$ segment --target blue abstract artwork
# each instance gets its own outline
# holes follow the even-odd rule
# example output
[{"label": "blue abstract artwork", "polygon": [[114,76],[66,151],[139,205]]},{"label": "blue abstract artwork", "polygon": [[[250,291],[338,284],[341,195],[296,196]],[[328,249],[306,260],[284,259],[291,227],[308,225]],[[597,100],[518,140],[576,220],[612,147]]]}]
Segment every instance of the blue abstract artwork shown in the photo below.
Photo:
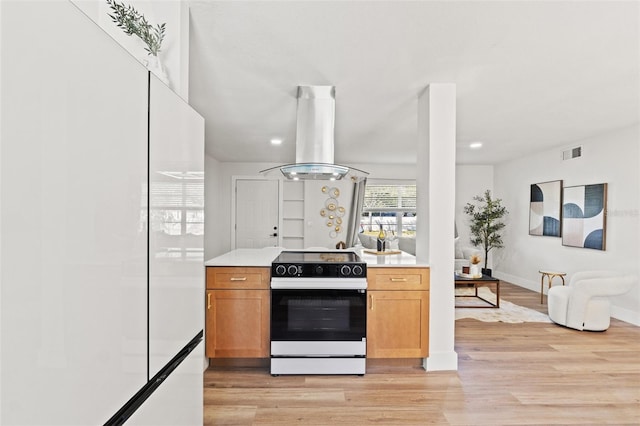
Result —
[{"label": "blue abstract artwork", "polygon": [[561,208],[561,198],[562,180],[533,184],[530,187],[530,203],[529,226],[529,235],[561,237],[561,222],[560,218]]},{"label": "blue abstract artwork", "polygon": [[606,244],[606,207],[607,183],[568,187],[564,188],[563,195],[562,228],[562,244],[566,246],[605,250]]}]

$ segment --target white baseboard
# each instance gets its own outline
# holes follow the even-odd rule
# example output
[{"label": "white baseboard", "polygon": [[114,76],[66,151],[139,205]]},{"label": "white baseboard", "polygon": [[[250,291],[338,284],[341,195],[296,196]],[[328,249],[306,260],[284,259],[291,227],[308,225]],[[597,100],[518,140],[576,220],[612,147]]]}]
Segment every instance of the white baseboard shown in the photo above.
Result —
[{"label": "white baseboard", "polygon": [[[539,293],[540,291],[540,281],[533,281],[517,276],[504,273],[498,271],[494,271],[493,276],[501,280],[503,280],[513,284]],[[546,291],[546,284],[545,289]]]},{"label": "white baseboard", "polygon": [[634,325],[636,326],[640,326],[640,313],[624,308],[611,305],[611,317]]},{"label": "white baseboard", "polygon": [[[492,274],[497,278],[513,284],[536,292],[539,294],[540,290],[540,281],[533,281],[520,277],[496,271]],[[640,313],[624,308],[612,305],[611,308],[611,317],[640,327]],[[545,279],[544,294],[547,294],[548,290],[548,285]],[[553,284],[557,286],[557,281]]]},{"label": "white baseboard", "polygon": [[447,371],[451,370],[456,371],[458,370],[458,357],[455,351],[449,352],[430,352],[429,357],[425,358],[423,362],[423,366],[426,371]]}]

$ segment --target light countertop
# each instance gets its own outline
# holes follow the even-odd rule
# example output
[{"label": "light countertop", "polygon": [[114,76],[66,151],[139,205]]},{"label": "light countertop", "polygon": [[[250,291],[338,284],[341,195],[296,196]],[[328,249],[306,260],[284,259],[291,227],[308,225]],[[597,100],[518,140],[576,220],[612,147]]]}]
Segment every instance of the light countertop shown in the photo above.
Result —
[{"label": "light countertop", "polygon": [[[237,249],[211,259],[205,262],[205,266],[257,267],[270,267],[273,260],[285,249],[278,247],[270,247],[258,249]],[[427,264],[418,264],[414,255],[403,252],[398,254],[378,255],[363,252],[361,247],[355,247],[347,250],[356,252],[369,267],[427,267]],[[334,250],[326,250],[329,252]]]},{"label": "light countertop", "polygon": [[205,266],[226,266],[259,267],[270,267],[273,260],[279,255],[283,248],[279,247],[266,247],[268,248],[252,249],[236,249],[222,255],[209,260],[205,262]]}]

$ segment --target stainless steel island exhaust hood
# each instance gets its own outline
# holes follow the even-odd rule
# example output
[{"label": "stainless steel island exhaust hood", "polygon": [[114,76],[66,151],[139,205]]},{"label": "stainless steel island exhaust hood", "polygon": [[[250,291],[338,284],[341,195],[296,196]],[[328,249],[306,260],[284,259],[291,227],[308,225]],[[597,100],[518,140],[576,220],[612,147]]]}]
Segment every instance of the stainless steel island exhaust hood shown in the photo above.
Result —
[{"label": "stainless steel island exhaust hood", "polygon": [[334,164],[335,102],[335,86],[298,86],[297,95],[296,159],[296,163],[277,167],[261,171],[264,175],[279,170],[287,179],[298,180],[310,179],[323,180],[337,180],[348,178],[355,182],[365,179],[368,173],[357,169],[341,165]]}]

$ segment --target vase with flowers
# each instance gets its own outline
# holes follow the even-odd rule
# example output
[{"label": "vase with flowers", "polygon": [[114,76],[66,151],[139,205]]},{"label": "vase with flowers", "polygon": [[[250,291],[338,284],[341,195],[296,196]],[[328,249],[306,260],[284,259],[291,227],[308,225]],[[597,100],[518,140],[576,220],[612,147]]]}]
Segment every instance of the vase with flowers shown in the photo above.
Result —
[{"label": "vase with flowers", "polygon": [[475,254],[470,257],[470,267],[469,274],[474,278],[478,278],[482,276],[480,268],[481,258],[479,255]]},{"label": "vase with flowers", "polygon": [[159,56],[161,49],[162,43],[165,37],[166,23],[152,25],[143,14],[137,11],[133,6],[122,3],[115,0],[105,0],[111,9],[112,13],[108,15],[115,24],[124,31],[124,33],[130,36],[134,35],[144,42],[147,54],[147,58],[144,62],[146,67],[157,76],[166,84],[169,85],[169,79]]}]

